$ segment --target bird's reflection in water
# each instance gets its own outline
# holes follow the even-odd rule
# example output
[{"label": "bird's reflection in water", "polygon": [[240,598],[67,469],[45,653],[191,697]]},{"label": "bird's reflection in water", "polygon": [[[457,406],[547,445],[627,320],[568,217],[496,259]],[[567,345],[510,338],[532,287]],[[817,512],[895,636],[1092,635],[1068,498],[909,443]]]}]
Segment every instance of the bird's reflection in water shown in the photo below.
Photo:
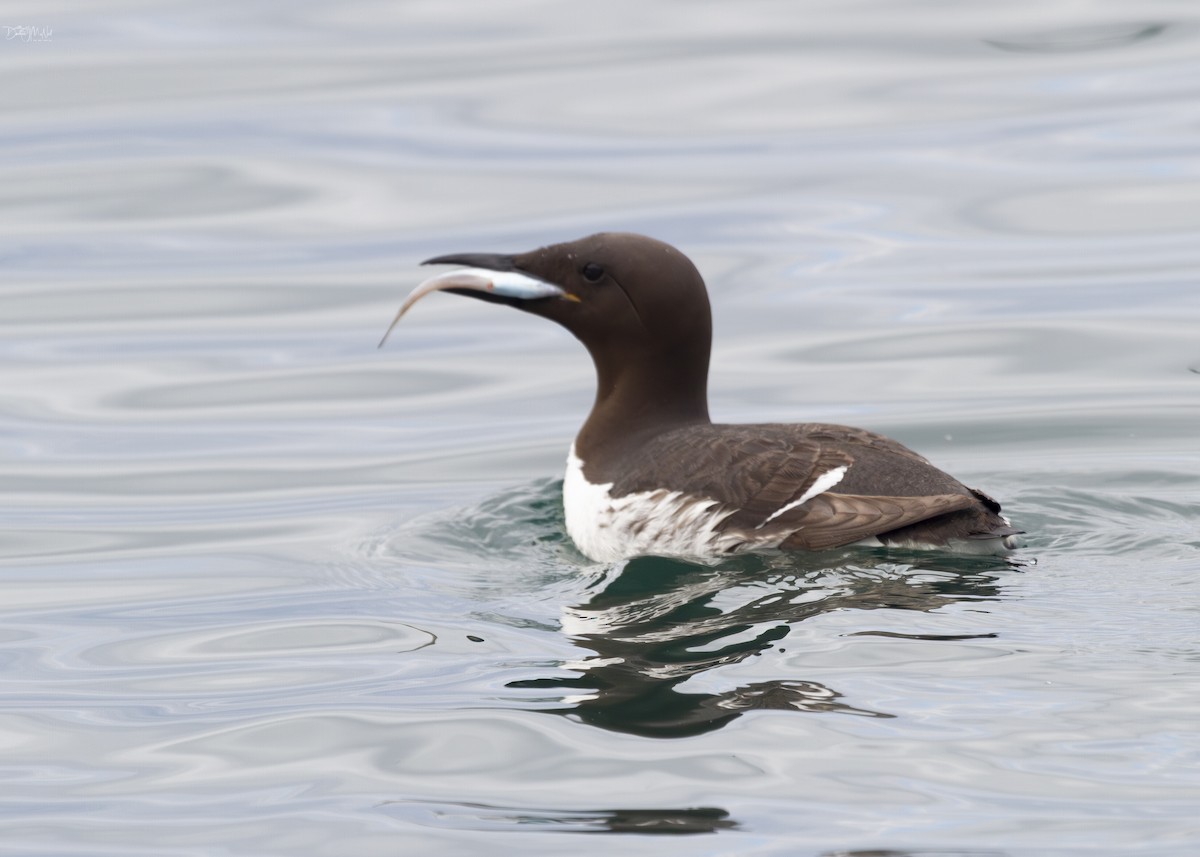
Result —
[{"label": "bird's reflection in water", "polygon": [[[855,565],[838,555],[802,559],[785,555],[740,557],[713,567],[677,560],[649,557],[631,560],[598,584],[598,592],[584,604],[566,609],[562,627],[589,656],[566,666],[579,674],[511,682],[513,688],[556,690],[552,698],[566,704],[549,710],[610,730],[654,737],[682,737],[716,730],[751,709],[774,709],[884,717],[893,715],[854,706],[833,688],[801,677],[783,677],[716,692],[682,690],[679,685],[694,676],[759,655],[787,637],[795,623],[835,610],[903,609],[929,612],[956,602],[998,598],[997,572],[1013,567],[1002,560],[923,556],[904,564]],[[992,635],[984,634],[962,636],[910,635],[924,639],[962,639]],[[911,636],[887,632],[862,631],[857,633]]]}]

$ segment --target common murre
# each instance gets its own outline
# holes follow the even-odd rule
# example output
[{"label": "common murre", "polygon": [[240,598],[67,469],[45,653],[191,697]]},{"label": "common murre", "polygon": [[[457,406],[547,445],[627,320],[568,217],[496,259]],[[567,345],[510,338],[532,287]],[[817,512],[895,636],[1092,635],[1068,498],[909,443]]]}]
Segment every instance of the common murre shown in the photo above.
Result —
[{"label": "common murre", "polygon": [[711,344],[711,311],[704,282],[692,262],[675,248],[651,238],[627,233],[604,233],[515,255],[468,253],[443,255],[423,263],[468,266],[428,279],[409,294],[380,345],[415,301],[434,291],[446,291],[509,305],[562,324],[587,347],[597,371],[597,396],[591,412],[570,449],[563,490],[567,529],[579,550],[596,561],[614,561],[640,555],[715,557],[766,549],[817,550],[857,544],[946,549],[987,555],[1015,549],[1018,531],[1000,514],[1000,505],[983,492],[969,488],[896,441],[864,429],[828,424],[712,424],[708,414],[707,381]]}]

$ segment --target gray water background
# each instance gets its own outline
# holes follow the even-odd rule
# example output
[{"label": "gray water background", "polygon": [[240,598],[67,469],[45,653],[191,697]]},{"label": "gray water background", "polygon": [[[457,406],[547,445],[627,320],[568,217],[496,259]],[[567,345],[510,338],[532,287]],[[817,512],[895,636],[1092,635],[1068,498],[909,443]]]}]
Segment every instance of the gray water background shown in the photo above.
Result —
[{"label": "gray water background", "polygon": [[[1193,5],[1175,2],[449,3],[17,3],[0,12],[0,484],[0,853],[30,855],[730,854],[1193,857],[1200,849],[1200,30]],[[604,229],[641,231],[679,245],[707,276],[716,318],[712,411],[721,421],[839,421],[887,432],[998,497],[1029,538],[1015,562],[864,552],[753,558],[712,567],[648,559],[613,568],[590,564],[566,541],[556,492],[566,449],[592,398],[591,365],[565,331],[503,308],[437,295],[417,306],[382,352],[374,346],[426,257],[459,250],[518,251]]]}]

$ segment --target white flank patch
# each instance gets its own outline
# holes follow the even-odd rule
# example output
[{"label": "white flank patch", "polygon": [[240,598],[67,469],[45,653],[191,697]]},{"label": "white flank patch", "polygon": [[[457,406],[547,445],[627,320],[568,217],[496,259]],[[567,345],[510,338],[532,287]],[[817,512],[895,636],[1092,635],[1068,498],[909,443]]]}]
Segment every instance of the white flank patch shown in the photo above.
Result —
[{"label": "white flank patch", "polygon": [[779,539],[773,544],[747,544],[744,534],[715,532],[715,528],[735,510],[718,510],[718,501],[663,489],[636,493],[614,498],[610,493],[613,483],[591,484],[583,474],[583,462],[576,456],[573,444],[568,456],[563,491],[567,531],[581,552],[597,562],[611,562],[642,555],[689,557],[711,557],[746,550],[777,546]]},{"label": "white flank patch", "polygon": [[816,479],[800,498],[781,507],[766,518],[756,529],[761,529],[773,520],[787,512],[803,504],[814,497],[827,491],[843,479],[848,469],[848,465],[842,465],[826,472]]}]

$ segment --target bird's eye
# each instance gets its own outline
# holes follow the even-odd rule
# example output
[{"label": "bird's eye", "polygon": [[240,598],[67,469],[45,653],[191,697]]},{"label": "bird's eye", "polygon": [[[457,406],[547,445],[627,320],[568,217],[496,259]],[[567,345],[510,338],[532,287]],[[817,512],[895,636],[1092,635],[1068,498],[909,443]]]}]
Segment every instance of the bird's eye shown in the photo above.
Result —
[{"label": "bird's eye", "polygon": [[593,262],[587,262],[582,269],[582,273],[585,279],[590,282],[597,282],[603,277],[605,272],[603,266]]}]

